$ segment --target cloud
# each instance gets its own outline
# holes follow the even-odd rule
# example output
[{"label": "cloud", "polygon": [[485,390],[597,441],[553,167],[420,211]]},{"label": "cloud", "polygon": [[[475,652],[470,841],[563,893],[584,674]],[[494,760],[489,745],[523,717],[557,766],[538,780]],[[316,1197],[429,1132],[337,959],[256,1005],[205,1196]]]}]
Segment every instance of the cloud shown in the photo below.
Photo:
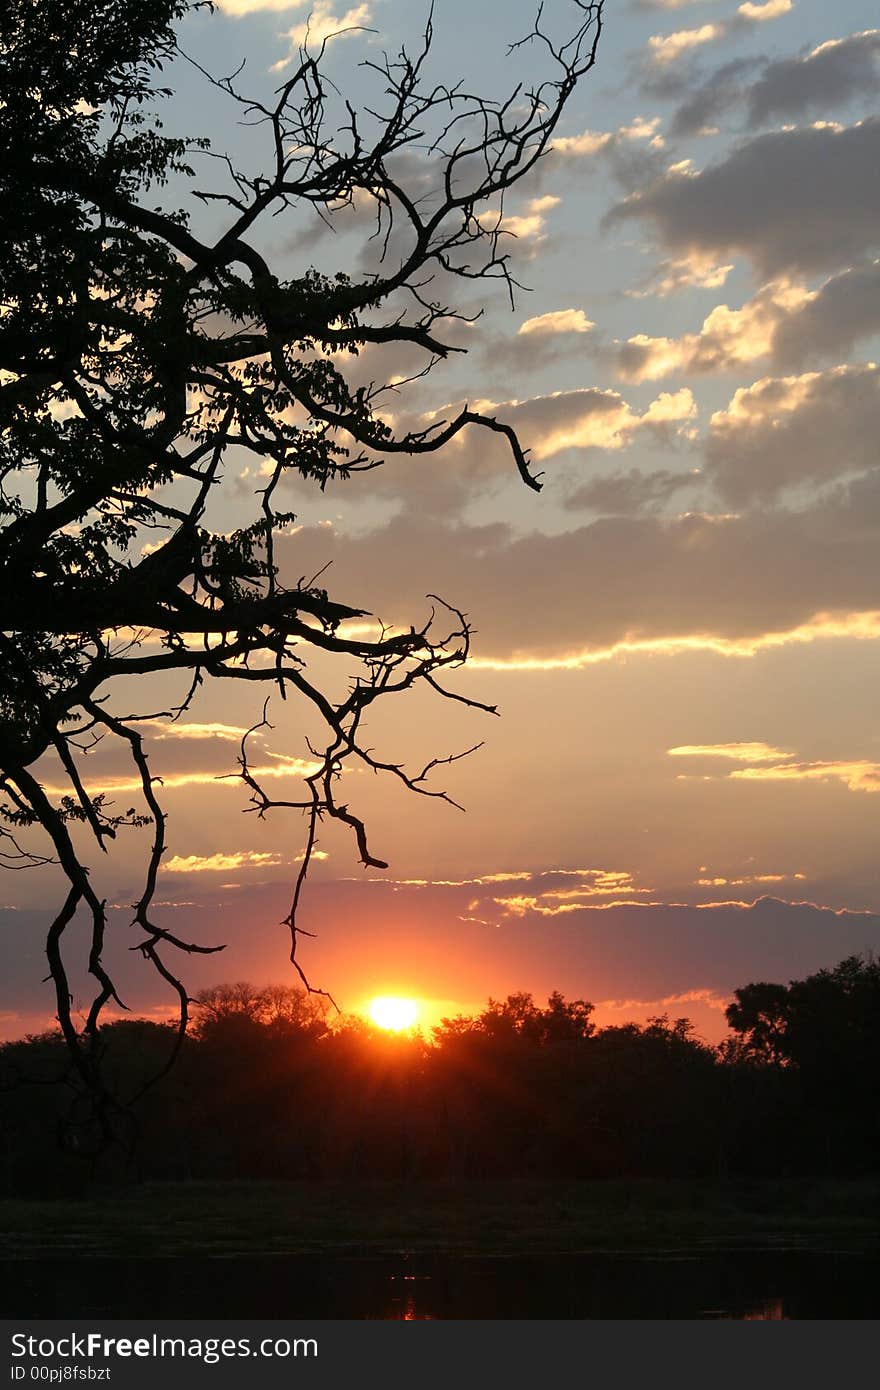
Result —
[{"label": "cloud", "polygon": [[[527,885],[533,890],[499,895],[475,896],[467,905],[470,915],[480,907],[491,914],[493,907],[500,907],[505,917],[519,917],[532,913],[549,917],[563,915],[577,910],[587,902],[597,898],[618,900],[649,893],[651,889],[637,885],[629,871],[588,868],[557,868],[553,869],[488,873],[471,878],[456,880],[399,879],[375,878],[366,881],[385,886],[425,889],[490,888],[510,882]],[[471,916],[463,920],[485,921]]]},{"label": "cloud", "polygon": [[847,270],[830,278],[815,291],[806,296],[799,305],[790,307],[778,317],[773,337],[770,359],[779,367],[797,367],[816,359],[845,356],[859,340],[871,337],[880,332],[880,260]]},{"label": "cloud", "polygon": [[665,140],[660,131],[661,117],[648,118],[638,115],[630,122],[610,131],[583,130],[580,134],[556,137],[549,153],[548,168],[559,167],[553,163],[559,158],[565,163],[575,161],[601,161],[609,170],[612,177],[624,190],[629,191],[642,187],[661,173]]},{"label": "cloud", "polygon": [[820,483],[870,468],[877,460],[876,440],[880,431],[880,368],[874,363],[838,366],[824,371],[793,376],[761,378],[748,387],[738,389],[727,407],[712,415],[706,449],[707,476],[725,498],[736,504],[775,497],[782,489],[810,481]]},{"label": "cloud", "polygon": [[[181,874],[225,872],[248,868],[262,869],[279,866],[289,862],[281,854],[273,852],[234,851],[216,853],[206,856],[193,854],[184,856],[175,855],[163,865],[163,873]],[[325,860],[329,857],[325,851],[314,850],[311,857],[316,860]],[[181,904],[165,903],[166,906],[180,906]],[[301,854],[293,862],[302,861]],[[223,884],[226,888],[238,885]],[[195,904],[182,904],[191,906]]]},{"label": "cloud", "polygon": [[748,91],[748,120],[754,127],[774,118],[794,119],[811,110],[826,114],[832,105],[849,103],[860,98],[873,98],[880,92],[880,71],[877,66],[880,55],[880,30],[872,29],[822,43],[805,56],[771,62]]},{"label": "cloud", "polygon": [[616,391],[586,388],[485,407],[515,426],[536,459],[543,460],[569,448],[615,450],[625,448],[636,432],[645,428],[668,426],[693,419],[698,411],[690,388],[685,387],[673,393],[662,393],[639,414]]},{"label": "cloud", "polygon": [[550,194],[536,197],[524,204],[519,212],[502,211],[499,207],[483,207],[478,210],[477,217],[482,227],[489,233],[499,230],[505,242],[505,249],[509,254],[513,244],[505,238],[513,237],[518,244],[514,249],[518,256],[533,259],[543,248],[547,239],[547,223],[546,214],[563,202],[560,197]]},{"label": "cloud", "polygon": [[567,308],[562,310],[551,311],[525,320],[518,329],[518,335],[533,335],[538,336],[586,333],[596,326],[588,319],[582,309]]},{"label": "cloud", "polygon": [[304,8],[309,0],[214,0],[218,7],[225,13],[235,18],[242,18],[261,11],[284,12]]},{"label": "cloud", "polygon": [[742,20],[756,23],[760,23],[780,17],[793,9],[793,0],[763,0],[763,3],[755,3],[751,0],[746,0],[746,2],[739,5],[736,13]]},{"label": "cloud", "polygon": [[163,866],[165,873],[176,874],[183,874],[237,870],[241,868],[263,868],[277,866],[285,862],[280,854],[269,852],[235,851],[228,853],[217,852],[208,856],[191,855],[183,856],[175,855]]},{"label": "cloud", "polygon": [[645,221],[653,230],[661,246],[680,258],[722,263],[737,254],[746,256],[766,280],[794,271],[809,273],[848,266],[880,243],[880,182],[875,175],[880,151],[880,120],[873,118],[845,128],[826,124],[767,133],[744,141],[720,162],[700,172],[674,168],[614,206],[604,219],[606,228],[631,220]]},{"label": "cloud", "polygon": [[[164,721],[160,719],[139,720],[140,725],[154,730],[153,737],[160,740],[188,740],[217,739],[239,743],[249,731],[248,727],[228,725],[221,723],[177,722]],[[256,730],[252,735],[253,739],[262,737],[262,731]]]},{"label": "cloud", "polygon": [[717,123],[724,114],[742,99],[744,77],[760,66],[761,60],[753,58],[738,58],[720,66],[691,90],[675,111],[670,122],[670,134],[674,137],[717,133]]},{"label": "cloud", "polygon": [[774,873],[764,873],[731,878],[716,876],[709,878],[699,878],[694,881],[694,886],[708,888],[715,888],[733,886],[763,886],[782,883],[788,881],[804,881],[806,877],[803,873],[786,874]]},{"label": "cloud", "polygon": [[737,310],[720,303],[708,314],[699,330],[676,339],[638,334],[618,345],[611,357],[622,379],[629,382],[661,379],[670,375],[732,371],[762,358],[782,367],[799,366],[813,360],[844,355],[861,339],[880,333],[880,262],[876,262],[832,276],[813,291],[784,277],[762,286],[756,295]]},{"label": "cloud", "polygon": [[601,476],[583,483],[567,495],[565,502],[568,509],[585,508],[604,515],[625,516],[663,508],[674,494],[699,482],[699,471],[679,472],[660,470],[645,474],[635,468],[627,473]]},{"label": "cloud", "polygon": [[724,744],[696,745],[680,745],[667,750],[668,756],[679,757],[710,757],[728,759],[749,764],[773,763],[792,755],[761,742],[736,742]]},{"label": "cloud", "polygon": [[[215,770],[194,770],[154,776],[152,781],[164,790],[196,786],[224,786],[240,788],[239,774]],[[290,777],[306,777],[319,769],[320,763],[281,755],[269,755],[277,758],[272,764],[250,765],[249,772],[258,779]],[[138,792],[142,790],[141,778],[129,775],[116,776],[99,774],[92,779],[83,779],[85,790],[91,796]],[[43,790],[50,796],[70,795],[70,785],[45,783]]]},{"label": "cloud", "polygon": [[648,118],[637,116],[628,124],[619,126],[615,131],[599,132],[587,130],[578,135],[554,137],[552,151],[565,158],[589,157],[603,152],[607,153],[621,146],[635,142],[646,142],[654,148],[662,148],[664,143],[658,132],[660,117]]},{"label": "cloud", "polygon": [[356,879],[346,880],[356,882],[370,882],[408,888],[471,887],[508,882],[529,880],[534,876],[531,870],[521,870],[519,871],[501,871],[460,879],[431,879],[427,878],[391,879],[386,876],[379,878],[372,877],[364,879],[360,876]]},{"label": "cloud", "polygon": [[634,298],[658,297],[664,298],[684,289],[717,289],[724,285],[734,267],[733,263],[719,264],[713,257],[692,251],[684,257],[664,259],[644,281],[625,291],[627,297]]},{"label": "cloud", "polygon": [[[562,871],[564,886],[548,887],[541,881],[554,875],[545,873],[528,876],[535,880],[536,892],[493,896],[490,903],[500,908],[504,916],[520,917],[530,914],[547,917],[559,916],[578,911],[594,898],[609,898],[617,900],[650,892],[648,888],[637,886],[629,872],[593,869],[577,871]],[[573,886],[569,880],[577,876],[581,881]],[[481,899],[477,899],[471,907],[479,907]]]},{"label": "cloud", "polygon": [[766,767],[753,767],[738,769],[728,774],[729,778],[752,781],[839,781],[849,790],[876,793],[880,792],[880,763],[867,760],[848,761],[793,762]]},{"label": "cloud", "polygon": [[766,632],[743,638],[727,638],[708,631],[678,636],[627,638],[610,644],[566,651],[546,656],[520,651],[510,657],[472,657],[469,663],[470,668],[503,671],[574,671],[586,669],[597,663],[634,656],[673,656],[694,652],[710,652],[725,658],[751,658],[763,652],[820,641],[841,639],[874,641],[880,638],[880,611],[830,615],[822,614],[797,627],[779,631]]},{"label": "cloud", "polygon": [[722,116],[744,104],[747,124],[754,129],[780,118],[792,121],[810,113],[827,118],[829,111],[849,106],[856,101],[875,98],[880,88],[880,30],[870,30],[822,43],[806,54],[774,61],[753,57],[742,58],[723,64],[697,83],[679,105],[670,122],[670,134],[675,137],[714,133]]},{"label": "cloud", "polygon": [[[319,940],[309,943],[308,974],[330,987],[343,1006],[364,996],[364,982],[375,978],[376,962],[393,962],[402,990],[417,996],[480,1001],[526,987],[543,999],[554,989],[595,1001],[632,1001],[636,969],[639,999],[649,1001],[701,993],[723,998],[748,981],[799,978],[880,943],[880,914],[825,909],[810,902],[786,902],[777,897],[701,906],[662,901],[648,906],[641,897],[609,906],[603,897],[587,901],[577,911],[550,917],[531,912],[501,917],[498,909],[466,911],[474,891],[468,887],[411,890],[381,883],[341,882],[318,876],[305,905],[304,928],[321,930]],[[161,922],[170,929],[181,919],[204,944],[228,943],[221,957],[193,957],[187,964],[187,985],[192,993],[223,980],[249,978],[268,983],[288,981],[289,964],[279,947],[277,922],[289,908],[287,883],[270,882],[241,893],[219,894],[208,875],[204,909],[163,907]],[[12,912],[2,920],[7,968],[0,983],[0,1008],[49,1020],[53,1008],[38,947],[46,909]],[[108,964],[126,1002],[139,1013],[167,1005],[154,974],[129,947],[130,908],[111,919],[106,946]],[[87,947],[89,923],[79,918],[67,930]],[[89,981],[80,977],[71,979],[77,1000],[90,1000]],[[677,1012],[688,1014],[699,1007],[696,997]],[[533,892],[541,893],[549,882],[535,878]],[[184,879],[187,891],[207,880]],[[495,894],[488,887],[482,896],[489,902]],[[689,890],[704,897],[713,890]]]},{"label": "cloud", "polygon": [[[868,760],[820,761],[810,762],[798,761],[795,754],[760,743],[745,743],[685,745],[668,749],[668,756],[725,759],[746,764],[725,774],[726,780],[759,781],[840,781],[851,791],[880,792],[880,763]],[[765,876],[754,878],[697,880],[702,886],[781,881],[782,876]],[[794,878],[804,878],[801,873]]]},{"label": "cloud", "polygon": [[280,71],[293,62],[301,50],[306,48],[313,53],[319,50],[322,44],[335,37],[346,37],[356,34],[371,23],[373,12],[370,2],[354,5],[339,15],[334,13],[332,0],[296,0],[296,3],[284,7],[290,9],[303,9],[307,3],[310,7],[308,17],[280,35],[290,43],[290,53],[272,65],[271,72]]},{"label": "cloud", "polygon": [[724,26],[720,24],[707,23],[697,28],[677,31],[664,36],[653,36],[649,38],[652,61],[659,66],[676,61],[683,53],[722,37],[725,31]]},{"label": "cloud", "polygon": [[[616,390],[589,387],[515,399],[469,398],[468,407],[513,426],[534,461],[543,462],[568,450],[621,452],[641,438],[657,446],[674,445],[679,438],[690,439],[697,408],[690,388],[662,391],[639,411]],[[415,468],[412,458],[393,457],[384,466],[359,477],[356,488],[365,495],[382,500],[411,516],[458,516],[475,495],[491,491],[514,477],[510,449],[501,437],[471,426],[446,446],[441,463],[427,461]],[[495,369],[499,362],[544,360],[543,348],[562,339],[580,347],[590,336],[584,332],[565,335],[539,333],[513,337],[518,354],[488,354]],[[398,433],[422,431],[454,418],[467,402],[455,399],[430,412],[400,414],[396,422]],[[348,501],[353,487],[350,483],[328,487],[328,496],[339,496],[344,485]],[[510,371],[502,375],[503,384],[509,388]]]},{"label": "cloud", "polygon": [[732,310],[725,304],[718,304],[705,319],[699,332],[687,334],[678,339],[635,335],[621,344],[615,355],[617,368],[624,380],[636,382],[659,379],[674,373],[699,373],[731,369],[770,354],[777,326],[786,313],[798,309],[812,297],[808,291],[783,280],[770,283],[739,310]]},{"label": "cloud", "polygon": [[757,25],[780,17],[790,12],[793,7],[793,0],[768,0],[758,4],[745,0],[730,19],[713,23],[707,23],[695,28],[676,31],[667,35],[656,35],[649,38],[650,61],[656,66],[662,67],[676,62],[684,54]]},{"label": "cloud", "polygon": [[880,633],[876,580],[880,514],[880,485],[872,493],[864,482],[865,498],[849,485],[834,498],[796,510],[767,510],[720,517],[695,512],[673,517],[605,517],[558,534],[518,533],[500,523],[476,526],[407,513],[370,532],[346,537],[328,528],[305,528],[278,551],[282,570],[296,576],[332,560],[337,593],[356,591],[365,609],[403,628],[424,616],[412,606],[412,594],[434,592],[467,606],[476,628],[472,664],[497,669],[579,669],[595,662],[636,652],[666,654],[694,649],[744,657],[776,647],[839,639],[876,640]]}]

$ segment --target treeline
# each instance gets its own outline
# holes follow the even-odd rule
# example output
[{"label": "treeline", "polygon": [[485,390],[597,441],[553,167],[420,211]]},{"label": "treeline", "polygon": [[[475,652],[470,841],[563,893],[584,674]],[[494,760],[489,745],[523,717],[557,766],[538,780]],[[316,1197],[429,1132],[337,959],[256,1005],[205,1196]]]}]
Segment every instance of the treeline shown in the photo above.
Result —
[{"label": "treeline", "polygon": [[479,1016],[444,1020],[431,1037],[384,1034],[357,1018],[333,1027],[318,1001],[290,988],[221,987],[201,995],[197,1023],[169,1074],[137,1095],[166,1062],[172,1037],[170,1029],[143,1021],[117,1022],[102,1030],[105,1075],[114,1094],[130,1101],[115,1117],[119,1144],[104,1147],[89,1109],[78,1098],[59,1035],[44,1034],[0,1048],[0,1104],[6,1193],[57,1193],[109,1175],[162,1179],[474,1179],[516,1177],[839,1175],[880,1172],[880,1108],[877,1080],[880,1052],[880,964],[855,957],[788,986],[758,983],[737,990],[726,1013],[732,1034],[719,1048],[700,1042],[687,1019],[656,1018],[645,1024],[596,1028],[591,1004],[553,994],[543,1008],[527,993],[491,1002]]}]

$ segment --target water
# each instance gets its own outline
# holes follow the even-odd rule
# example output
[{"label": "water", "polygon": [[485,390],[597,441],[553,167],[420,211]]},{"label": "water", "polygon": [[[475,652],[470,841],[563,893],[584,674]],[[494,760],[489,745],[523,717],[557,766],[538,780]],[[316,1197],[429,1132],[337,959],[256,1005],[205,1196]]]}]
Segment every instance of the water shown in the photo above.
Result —
[{"label": "water", "polygon": [[472,1257],[404,1254],[375,1257],[296,1255],[119,1259],[70,1257],[2,1262],[3,1314],[6,1318],[165,1317],[219,1318],[500,1319],[868,1319],[880,1315],[880,1256],[779,1250],[648,1255],[604,1254],[521,1257]]}]

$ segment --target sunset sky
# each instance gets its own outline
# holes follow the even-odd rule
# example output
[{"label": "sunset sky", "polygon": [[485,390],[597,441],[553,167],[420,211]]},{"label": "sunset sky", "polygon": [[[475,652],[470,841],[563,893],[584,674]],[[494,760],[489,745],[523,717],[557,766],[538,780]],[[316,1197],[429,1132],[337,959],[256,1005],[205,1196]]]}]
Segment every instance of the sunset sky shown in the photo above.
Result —
[{"label": "sunset sky", "polygon": [[[413,425],[468,401],[515,425],[546,483],[539,496],[523,487],[504,449],[471,430],[440,455],[396,461],[324,492],[290,482],[283,502],[298,518],[279,551],[286,581],[321,570],[331,595],[402,627],[424,621],[434,592],[468,612],[476,630],[473,659],[453,680],[465,696],[499,705],[500,719],[413,692],[376,713],[369,744],[415,767],[484,740],[483,748],[439,777],[465,813],[352,770],[343,793],[365,818],[388,872],[361,869],[352,840],[332,826],[323,834],[304,903],[302,960],[312,980],[353,1010],[378,993],[421,999],[426,1024],[518,989],[592,999],[601,1023],[685,1013],[714,1041],[733,987],[755,979],[789,980],[880,944],[880,728],[877,716],[880,640],[880,118],[880,29],[868,0],[833,8],[816,0],[609,0],[598,62],[568,107],[553,151],[504,205],[520,292],[512,311],[501,285],[462,282],[457,307],[482,318],[451,333],[467,350],[393,397],[390,410]],[[151,769],[164,778],[169,840],[156,918],[228,949],[184,966],[191,989],[225,980],[292,982],[283,917],[305,829],[294,813],[258,822],[234,776],[240,734],[261,716],[255,691],[227,681],[206,685],[180,725],[150,725]],[[187,18],[182,46],[218,76],[247,59],[242,85],[265,95],[289,72],[310,6],[278,0],[222,0],[217,11]],[[533,4],[436,0],[433,72],[498,96],[532,74],[535,55],[506,48],[531,27]],[[53,1010],[42,952],[45,926],[63,886],[47,870],[7,875],[1,887],[5,974],[0,1019],[6,1037],[49,1025]],[[408,0],[314,0],[312,38],[346,24],[370,27],[330,42],[326,69],[356,105],[377,90],[361,60],[417,39],[427,8]],[[160,1019],[174,1008],[132,946],[131,914],[148,840],[129,830],[107,856],[85,847],[95,886],[112,906],[107,958],[129,1006]],[[377,252],[366,208],[338,216],[335,235],[306,214],[273,220],[261,241],[281,273],[369,269]],[[207,136],[253,170],[265,145],[194,68],[180,61],[170,74],[166,129]],[[312,712],[275,699],[251,756],[286,796],[308,765]],[[216,525],[253,515],[257,465],[231,450]],[[419,372],[422,353],[374,348],[352,363],[353,383]],[[95,752],[89,782],[134,805],[133,779],[120,754]],[[159,709],[182,690],[162,684],[115,694],[114,709]],[[217,210],[192,203],[194,223],[210,232]],[[564,29],[571,6],[547,0],[547,16]],[[349,670],[329,662],[321,677],[340,686]],[[218,176],[204,160],[197,186]]]}]

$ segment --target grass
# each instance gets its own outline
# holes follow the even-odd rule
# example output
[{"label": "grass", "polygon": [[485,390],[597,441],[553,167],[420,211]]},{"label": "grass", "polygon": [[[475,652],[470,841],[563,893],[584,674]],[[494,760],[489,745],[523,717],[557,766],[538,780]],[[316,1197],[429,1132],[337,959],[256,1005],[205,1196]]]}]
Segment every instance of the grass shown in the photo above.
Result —
[{"label": "grass", "polygon": [[75,1200],[0,1200],[0,1259],[35,1260],[67,1254],[75,1257],[226,1256],[275,1253],[372,1254],[406,1251],[468,1256],[582,1252],[792,1248],[857,1252],[879,1248],[880,1179],[802,1180],[713,1182],[679,1181],[530,1182],[441,1184],[224,1182],[154,1183],[112,1190]]}]

